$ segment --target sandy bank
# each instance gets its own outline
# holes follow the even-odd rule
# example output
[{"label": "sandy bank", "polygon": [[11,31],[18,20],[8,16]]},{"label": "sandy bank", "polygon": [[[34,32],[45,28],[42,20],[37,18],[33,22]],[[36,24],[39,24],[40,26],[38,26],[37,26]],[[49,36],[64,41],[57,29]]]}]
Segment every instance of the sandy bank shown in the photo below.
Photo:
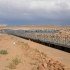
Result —
[{"label": "sandy bank", "polygon": [[[64,69],[68,67],[69,64],[70,66],[70,61],[69,57],[70,59],[70,54],[62,51],[51,48],[40,44],[35,43],[29,40],[27,40],[13,36],[9,35],[2,35],[1,33],[0,38],[0,51],[3,51],[1,52],[3,53],[0,52],[0,70],[12,70],[10,69],[17,70],[51,70],[49,69],[54,70],[54,69],[56,70],[60,69],[68,70],[70,69]],[[67,67],[66,66],[67,64]]]}]

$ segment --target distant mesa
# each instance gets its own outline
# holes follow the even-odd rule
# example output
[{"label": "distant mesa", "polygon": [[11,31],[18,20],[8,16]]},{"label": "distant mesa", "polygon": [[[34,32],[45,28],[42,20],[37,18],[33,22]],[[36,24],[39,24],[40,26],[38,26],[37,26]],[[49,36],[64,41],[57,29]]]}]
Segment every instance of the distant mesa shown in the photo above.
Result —
[{"label": "distant mesa", "polygon": [[0,24],[0,26],[9,26],[6,24]]}]

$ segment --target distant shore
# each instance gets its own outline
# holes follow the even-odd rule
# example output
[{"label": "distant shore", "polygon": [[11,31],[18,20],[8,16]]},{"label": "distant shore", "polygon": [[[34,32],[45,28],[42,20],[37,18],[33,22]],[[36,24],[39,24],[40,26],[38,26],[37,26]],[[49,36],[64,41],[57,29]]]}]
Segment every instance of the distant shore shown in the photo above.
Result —
[{"label": "distant shore", "polygon": [[62,26],[50,25],[33,25],[29,26],[0,26],[0,28],[9,29],[14,29],[12,28],[17,29],[22,29],[27,28],[32,29],[36,28],[34,29],[38,28],[36,29],[41,29],[46,28],[44,29],[49,28],[70,28],[70,26]]}]

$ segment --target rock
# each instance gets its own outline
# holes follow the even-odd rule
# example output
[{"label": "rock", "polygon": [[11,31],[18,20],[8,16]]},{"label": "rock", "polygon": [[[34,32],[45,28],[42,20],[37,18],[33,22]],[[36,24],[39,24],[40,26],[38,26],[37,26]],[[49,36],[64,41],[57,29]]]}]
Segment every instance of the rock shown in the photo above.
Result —
[{"label": "rock", "polygon": [[54,66],[52,66],[51,65],[50,70],[54,70]]},{"label": "rock", "polygon": [[53,59],[50,59],[49,62],[50,65],[53,65],[54,61]]},{"label": "rock", "polygon": [[46,63],[48,63],[50,59],[46,57],[45,59]]},{"label": "rock", "polygon": [[44,68],[47,68],[47,63],[43,63]]},{"label": "rock", "polygon": [[36,66],[31,69],[32,70],[38,70]]},{"label": "rock", "polygon": [[38,70],[45,70],[43,66],[40,64],[38,66]]}]

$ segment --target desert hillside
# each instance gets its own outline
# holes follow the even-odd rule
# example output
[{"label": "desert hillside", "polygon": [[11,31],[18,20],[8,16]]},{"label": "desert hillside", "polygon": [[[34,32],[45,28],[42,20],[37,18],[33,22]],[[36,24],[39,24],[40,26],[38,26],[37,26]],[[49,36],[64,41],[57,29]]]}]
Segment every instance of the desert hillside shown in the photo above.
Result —
[{"label": "desert hillside", "polygon": [[[35,48],[39,45],[36,44],[36,45],[29,40],[28,39],[28,43],[27,41],[20,38],[17,38],[13,36],[4,34],[0,34],[0,70],[70,70],[70,68],[64,64],[60,62],[57,60],[55,60],[52,56],[52,58],[47,54],[42,51],[41,51],[37,48]],[[34,47],[29,46],[31,45]]]}]

